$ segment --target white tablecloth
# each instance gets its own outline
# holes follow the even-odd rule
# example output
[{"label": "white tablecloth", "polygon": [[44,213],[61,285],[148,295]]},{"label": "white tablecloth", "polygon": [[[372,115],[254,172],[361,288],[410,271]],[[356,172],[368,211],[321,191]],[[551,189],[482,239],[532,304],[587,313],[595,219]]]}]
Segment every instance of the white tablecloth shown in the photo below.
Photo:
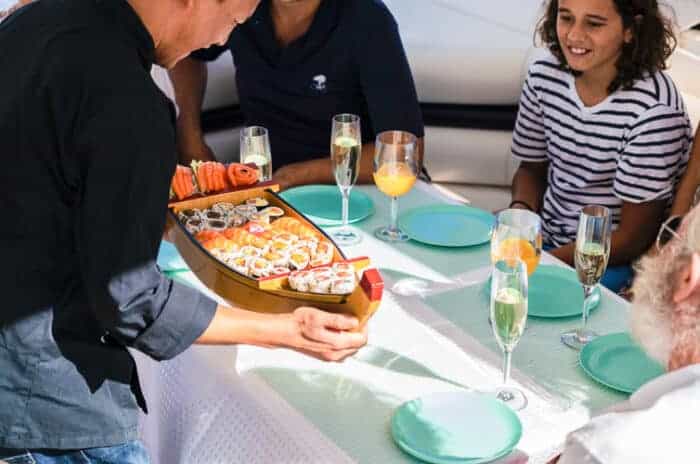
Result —
[{"label": "white tablecloth", "polygon": [[[501,356],[487,322],[487,303],[482,293],[483,279],[488,268],[488,246],[465,249],[442,249],[409,242],[390,246],[373,238],[371,231],[388,220],[388,201],[372,187],[360,187],[374,199],[377,214],[357,225],[364,234],[362,244],[345,249],[349,256],[369,255],[384,276],[386,289],[381,307],[370,323],[369,345],[343,364],[323,363],[287,350],[270,350],[253,347],[193,347],[173,361],[158,364],[137,355],[137,361],[151,411],[142,421],[143,437],[155,463],[385,463],[416,462],[393,445],[389,427],[392,412],[401,402],[432,392],[496,387],[501,379]],[[525,391],[530,403],[519,414],[525,430],[517,450],[499,463],[542,463],[551,457],[568,432],[585,423],[591,413],[626,398],[591,381],[578,369],[576,353],[559,343],[559,333],[579,323],[570,319],[562,321],[531,321],[514,355],[514,383]],[[601,333],[625,330],[625,302],[604,290],[601,305],[591,316],[591,327]],[[449,201],[431,187],[420,183],[401,203],[406,207]],[[408,278],[428,282],[429,294],[405,297],[389,291],[393,285]],[[179,276],[197,285],[190,273]],[[553,258],[545,256],[543,262],[555,263]]]}]

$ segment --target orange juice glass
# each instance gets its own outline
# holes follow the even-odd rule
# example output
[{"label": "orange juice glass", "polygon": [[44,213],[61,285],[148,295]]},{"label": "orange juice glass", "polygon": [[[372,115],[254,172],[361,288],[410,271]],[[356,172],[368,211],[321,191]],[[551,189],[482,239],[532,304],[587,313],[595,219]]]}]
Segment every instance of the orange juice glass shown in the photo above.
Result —
[{"label": "orange juice glass", "polygon": [[391,197],[391,225],[375,230],[375,236],[384,241],[393,242],[408,240],[408,236],[398,228],[398,197],[407,194],[415,183],[418,171],[417,139],[415,135],[402,131],[387,131],[377,135],[375,146],[374,169],[373,175],[375,183],[380,191]]},{"label": "orange juice glass", "polygon": [[518,209],[508,209],[502,211],[498,214],[491,241],[491,259],[492,263],[502,260],[512,260],[519,259],[524,262],[527,268],[528,275],[533,275],[540,261],[542,246],[541,224],[539,216],[530,211]]}]

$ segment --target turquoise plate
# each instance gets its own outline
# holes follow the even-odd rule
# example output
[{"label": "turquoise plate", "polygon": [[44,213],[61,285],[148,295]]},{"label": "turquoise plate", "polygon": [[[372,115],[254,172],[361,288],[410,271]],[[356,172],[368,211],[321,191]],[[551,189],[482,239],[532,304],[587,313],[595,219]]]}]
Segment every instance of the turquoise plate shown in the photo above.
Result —
[{"label": "turquoise plate", "polygon": [[470,206],[454,205],[430,205],[407,211],[399,217],[399,227],[413,240],[431,245],[449,247],[464,247],[482,244],[490,241],[491,231],[495,222],[495,217],[490,213]]},{"label": "turquoise plate", "polygon": [[[582,314],[583,304],[583,289],[574,270],[566,267],[551,265],[540,265],[529,279],[528,292],[528,316],[544,318],[560,318],[577,316]],[[596,287],[591,297],[590,310],[596,309],[600,301],[600,289]]]},{"label": "turquoise plate", "polygon": [[585,373],[598,382],[616,390],[627,393],[633,393],[644,384],[664,373],[664,368],[658,363],[647,356],[643,351],[631,338],[628,333],[614,333],[598,337],[586,345],[581,351],[579,357],[579,362]]},{"label": "turquoise plate", "polygon": [[[329,226],[340,225],[342,221],[342,199],[338,186],[328,185],[307,185],[286,190],[280,193],[281,197],[296,209],[319,226]],[[360,190],[351,190],[349,202],[349,223],[359,222],[374,213],[374,205],[369,196]]]},{"label": "turquoise plate", "polygon": [[432,394],[409,401],[398,407],[393,416],[391,424],[392,436],[400,448],[409,454],[427,462],[438,464],[454,464],[456,459],[461,464],[475,464],[488,462],[509,454],[520,441],[522,434],[522,425],[517,415],[505,404],[488,395],[468,392],[448,392]]},{"label": "turquoise plate", "polygon": [[157,258],[157,263],[161,270],[165,272],[181,272],[190,270],[188,266],[173,244],[163,240],[160,245],[159,252]]}]

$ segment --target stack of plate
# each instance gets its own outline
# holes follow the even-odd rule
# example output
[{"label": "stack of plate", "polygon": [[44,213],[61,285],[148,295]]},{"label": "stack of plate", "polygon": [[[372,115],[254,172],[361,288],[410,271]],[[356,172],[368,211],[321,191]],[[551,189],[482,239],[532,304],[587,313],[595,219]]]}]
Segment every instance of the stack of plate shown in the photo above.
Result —
[{"label": "stack of plate", "polygon": [[486,463],[507,455],[513,451],[522,436],[522,425],[516,414],[507,406],[495,398],[484,394],[465,392],[447,392],[434,394],[415,399],[403,404],[396,410],[392,419],[392,435],[399,447],[409,454],[426,462],[438,464],[473,464]]}]

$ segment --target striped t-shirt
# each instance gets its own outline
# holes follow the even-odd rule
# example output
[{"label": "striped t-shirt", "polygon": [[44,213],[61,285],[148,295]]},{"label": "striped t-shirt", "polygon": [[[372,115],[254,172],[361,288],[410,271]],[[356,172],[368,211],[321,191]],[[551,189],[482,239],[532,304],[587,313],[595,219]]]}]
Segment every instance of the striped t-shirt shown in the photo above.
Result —
[{"label": "striped t-shirt", "polygon": [[575,240],[580,209],[589,203],[610,207],[614,229],[619,225],[622,202],[640,203],[656,200],[670,200],[687,164],[692,136],[691,125],[681,96],[671,79],[663,71],[636,82],[630,90],[619,89],[595,106],[585,107],[579,97],[571,74],[558,68],[557,59],[551,55],[531,65],[521,96],[512,145],[512,154],[518,160],[532,162],[549,162],[548,181],[541,214],[545,244],[560,246]]}]

